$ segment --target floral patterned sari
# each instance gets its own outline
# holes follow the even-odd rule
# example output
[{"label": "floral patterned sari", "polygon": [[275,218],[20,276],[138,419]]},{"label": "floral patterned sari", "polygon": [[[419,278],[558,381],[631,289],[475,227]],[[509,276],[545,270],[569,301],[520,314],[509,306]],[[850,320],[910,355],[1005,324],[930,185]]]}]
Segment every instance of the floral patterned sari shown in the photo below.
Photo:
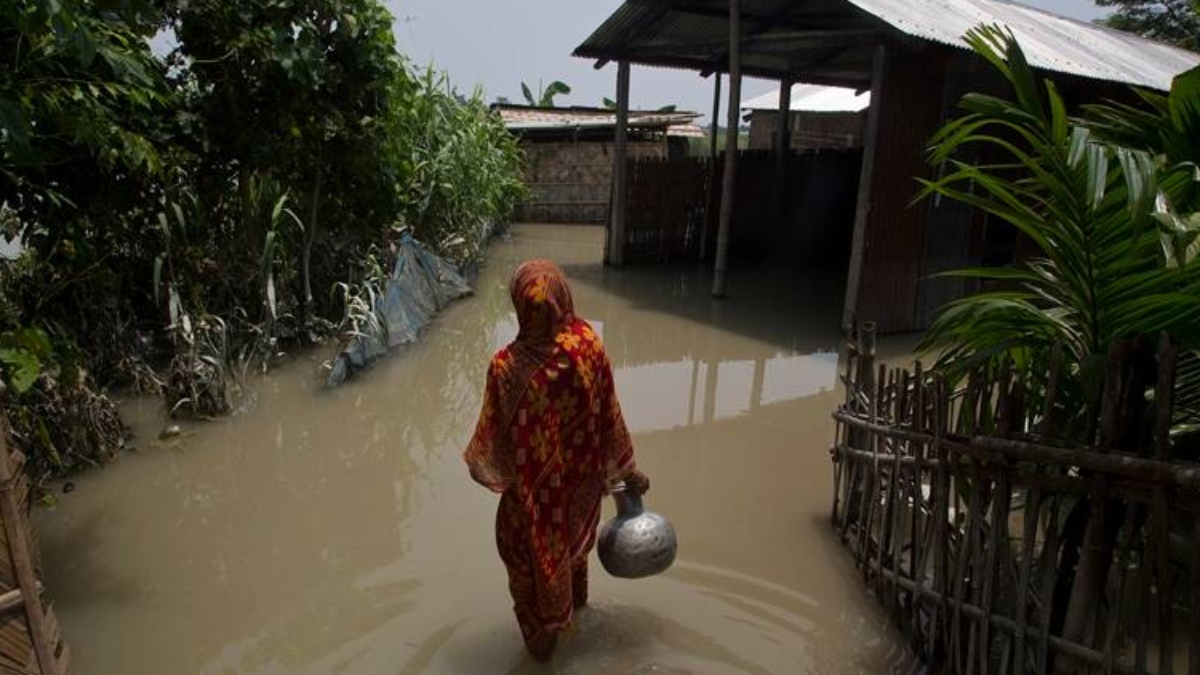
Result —
[{"label": "floral patterned sari", "polygon": [[496,521],[497,547],[509,573],[510,587],[523,636],[533,655],[548,658],[556,632],[570,623],[574,607],[586,601],[587,556],[595,543],[601,503],[608,482],[633,471],[632,444],[615,395],[610,364],[599,337],[587,322],[575,316],[571,294],[561,269],[547,261],[530,261],[517,269],[510,290],[520,325],[519,337],[495,354],[489,368],[483,406],[475,433],[464,454],[474,480],[502,495]]}]

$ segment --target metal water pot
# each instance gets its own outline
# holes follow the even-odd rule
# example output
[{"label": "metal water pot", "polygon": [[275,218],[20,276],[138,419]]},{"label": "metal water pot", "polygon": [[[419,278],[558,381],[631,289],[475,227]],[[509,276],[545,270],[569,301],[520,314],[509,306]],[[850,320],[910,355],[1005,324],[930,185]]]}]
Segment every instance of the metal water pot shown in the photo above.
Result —
[{"label": "metal water pot", "polygon": [[622,485],[612,492],[618,514],[604,525],[599,535],[597,547],[599,557],[604,568],[612,576],[631,579],[648,577],[661,573],[670,567],[676,557],[677,541],[674,529],[667,519],[658,514],[644,510],[641,496],[625,491]]}]

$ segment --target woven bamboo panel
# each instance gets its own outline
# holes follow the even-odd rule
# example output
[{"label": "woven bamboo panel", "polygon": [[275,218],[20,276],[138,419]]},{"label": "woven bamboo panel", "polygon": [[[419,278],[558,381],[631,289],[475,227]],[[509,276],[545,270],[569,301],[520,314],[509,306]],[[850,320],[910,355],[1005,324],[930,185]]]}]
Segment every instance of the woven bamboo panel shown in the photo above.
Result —
[{"label": "woven bamboo panel", "polygon": [[654,159],[643,158],[629,161],[627,234],[625,256],[627,262],[650,261],[661,262],[696,258],[706,214],[707,185],[709,178],[709,164],[706,160],[689,158],[680,160]]},{"label": "woven bamboo panel", "polygon": [[[515,219],[522,222],[582,223],[600,224],[608,221],[614,164],[614,144],[609,141],[589,141],[575,142],[542,142],[526,141],[521,144],[526,159],[525,180],[530,192],[530,198],[517,207]],[[667,144],[663,141],[633,141],[627,145],[628,158],[666,158]]]},{"label": "woven bamboo panel", "polygon": [[1167,336],[1157,346],[1143,339],[1116,345],[1110,354],[1101,399],[1080,409],[1066,407],[1062,396],[1065,367],[1059,353],[1046,373],[1021,373],[1011,365],[980,367],[955,388],[917,363],[911,368],[890,368],[876,361],[873,327],[866,327],[848,340],[845,370],[846,400],[835,415],[833,523],[861,569],[863,577],[932,672],[958,674],[1135,673],[1200,674],[1200,460],[1179,455],[1171,440],[1176,354]]},{"label": "woven bamboo panel", "polygon": [[0,520],[3,526],[0,530],[0,674],[28,675],[66,675],[69,671],[69,655],[53,610],[43,606],[40,591],[41,568],[37,542],[29,517],[32,489],[22,468],[23,458],[19,452],[11,452],[7,439],[7,422],[0,411]]}]

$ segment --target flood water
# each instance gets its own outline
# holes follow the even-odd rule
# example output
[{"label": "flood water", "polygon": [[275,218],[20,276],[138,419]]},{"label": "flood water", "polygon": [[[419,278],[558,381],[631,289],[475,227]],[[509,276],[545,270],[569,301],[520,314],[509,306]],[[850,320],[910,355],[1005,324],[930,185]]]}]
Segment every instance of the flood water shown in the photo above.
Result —
[{"label": "flood water", "polygon": [[[316,371],[323,353],[297,359],[255,382],[256,399],[248,411],[227,419],[185,426],[183,438],[157,441],[164,419],[159,401],[132,402],[124,408],[138,448],[110,466],[75,478],[77,489],[38,514],[47,589],[72,649],[74,672],[86,675],[520,673],[912,673],[914,661],[871,597],[829,525],[831,474],[829,458],[836,379],[840,284],[734,269],[726,301],[710,300],[705,277],[691,266],[606,269],[600,263],[602,229],[522,225],[493,246],[473,296],[440,315],[424,339],[336,392],[321,389]],[[475,424],[488,355],[516,333],[505,282],[517,262],[536,255],[557,260],[571,278],[578,312],[601,329],[614,365],[617,390],[634,437],[637,461],[653,482],[646,506],[671,518],[681,539],[678,562],[666,575],[637,582],[611,579],[593,558],[591,602],[548,666],[535,665],[524,653],[492,535],[496,496],[472,483],[459,456]]]}]

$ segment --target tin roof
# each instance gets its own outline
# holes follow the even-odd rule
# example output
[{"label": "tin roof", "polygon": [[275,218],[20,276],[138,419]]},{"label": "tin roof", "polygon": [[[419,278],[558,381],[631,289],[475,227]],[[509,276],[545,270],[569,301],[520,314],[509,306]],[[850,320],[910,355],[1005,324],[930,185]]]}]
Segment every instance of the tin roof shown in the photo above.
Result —
[{"label": "tin roof", "polygon": [[1200,64],[1200,55],[1131,34],[1078,21],[1026,6],[998,0],[848,0],[858,7],[882,19],[908,35],[965,48],[962,36],[970,29],[981,24],[1001,24],[1011,29],[1032,65],[1048,70],[1097,79],[1167,90],[1176,75]]},{"label": "tin roof", "polygon": [[[922,40],[967,49],[962,35],[979,24],[998,24],[1012,29],[1031,63],[1039,68],[1083,77],[1167,90],[1174,76],[1200,63],[1200,55],[1133,35],[1066,18],[1002,0],[743,0],[743,71],[750,76],[862,87],[869,84],[873,46],[893,41]],[[574,52],[578,56],[608,60],[627,59],[641,64],[707,71],[727,71],[728,7],[726,0],[627,0]]]},{"label": "tin roof", "polygon": [[[819,85],[797,84],[792,86],[790,105],[790,111],[811,112],[861,112],[870,106],[870,91],[861,92],[850,88]],[[777,110],[779,105],[779,88],[743,103],[743,109],[754,110]]]},{"label": "tin roof", "polygon": [[[564,108],[541,108],[503,104],[497,104],[492,108],[499,113],[506,127],[512,131],[538,131],[611,128],[616,126],[616,112],[608,109],[576,107]],[[673,134],[678,128],[680,135],[687,135],[700,115],[695,112],[629,111],[629,128],[652,129],[663,129]]]}]

